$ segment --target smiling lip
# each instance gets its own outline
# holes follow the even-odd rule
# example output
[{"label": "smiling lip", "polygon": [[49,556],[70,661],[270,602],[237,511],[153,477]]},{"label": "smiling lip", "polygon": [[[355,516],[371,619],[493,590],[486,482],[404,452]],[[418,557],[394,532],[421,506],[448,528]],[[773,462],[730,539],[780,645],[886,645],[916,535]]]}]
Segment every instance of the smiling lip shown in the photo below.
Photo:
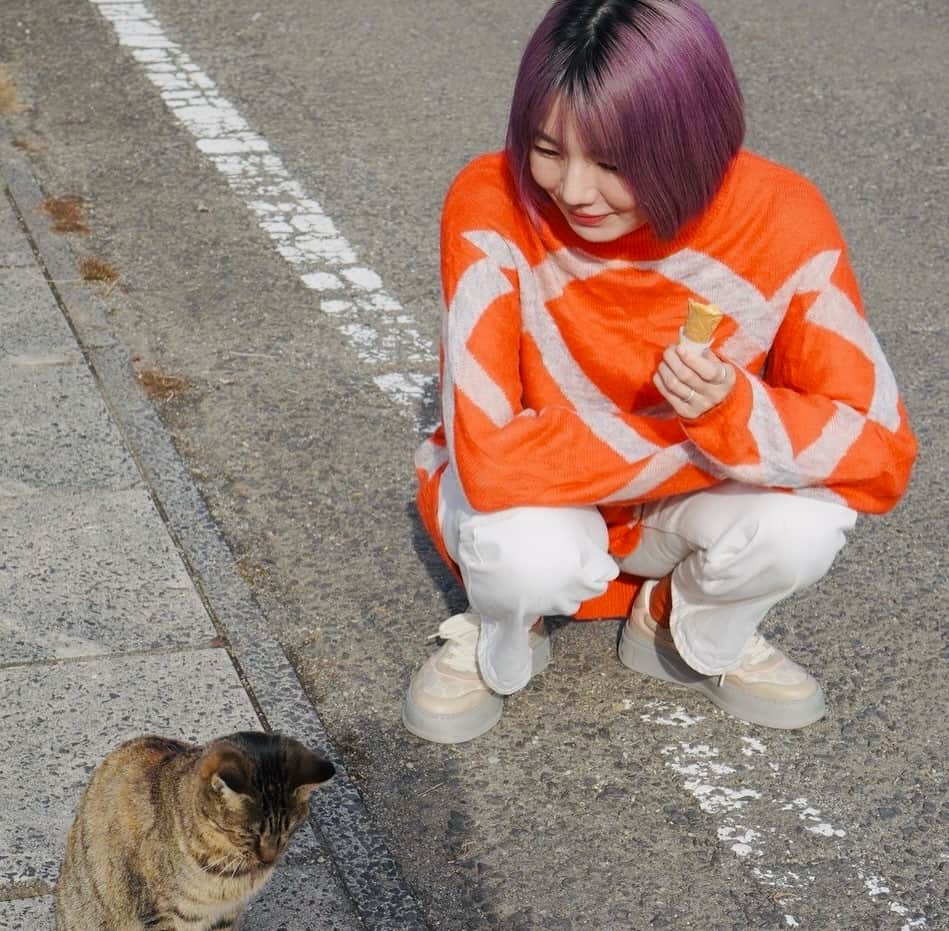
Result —
[{"label": "smiling lip", "polygon": [[596,226],[604,221],[610,214],[594,215],[590,215],[572,212],[569,217],[577,224],[583,226]]}]

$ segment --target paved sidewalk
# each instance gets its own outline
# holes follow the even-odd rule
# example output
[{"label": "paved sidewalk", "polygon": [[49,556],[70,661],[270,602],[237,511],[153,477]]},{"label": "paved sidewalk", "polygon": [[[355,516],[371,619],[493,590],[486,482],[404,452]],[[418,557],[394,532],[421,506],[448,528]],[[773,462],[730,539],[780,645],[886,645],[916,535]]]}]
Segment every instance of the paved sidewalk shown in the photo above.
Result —
[{"label": "paved sidewalk", "polygon": [[314,815],[241,927],[258,931],[373,928],[403,931],[424,926],[416,905],[283,653],[277,646],[152,406],[134,381],[126,350],[115,342],[93,287],[80,281],[75,256],[38,208],[42,197],[27,167],[0,125],[0,520],[0,931],[52,930],[52,894],[67,831],[84,784],[107,750],[135,734],[157,732],[199,742],[240,729],[274,729],[322,748],[342,766],[337,780],[314,796]]}]

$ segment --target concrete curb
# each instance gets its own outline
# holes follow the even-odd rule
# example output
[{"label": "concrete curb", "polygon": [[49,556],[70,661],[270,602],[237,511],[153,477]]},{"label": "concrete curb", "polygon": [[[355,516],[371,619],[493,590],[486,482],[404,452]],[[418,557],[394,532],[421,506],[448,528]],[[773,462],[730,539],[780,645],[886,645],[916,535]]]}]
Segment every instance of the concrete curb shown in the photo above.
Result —
[{"label": "concrete curb", "polygon": [[26,160],[12,147],[9,129],[0,124],[0,172],[54,295],[73,331],[107,405],[146,482],[148,488],[256,709],[270,728],[291,735],[327,753],[338,767],[337,779],[313,797],[311,822],[328,847],[358,916],[369,931],[424,931],[428,925],[383,838],[284,652],[269,633],[266,620],[237,569],[232,556],[155,409],[136,382],[127,350],[112,335],[104,307],[87,286],[75,283],[77,262],[67,242],[49,232],[47,219],[39,212],[43,195]]}]

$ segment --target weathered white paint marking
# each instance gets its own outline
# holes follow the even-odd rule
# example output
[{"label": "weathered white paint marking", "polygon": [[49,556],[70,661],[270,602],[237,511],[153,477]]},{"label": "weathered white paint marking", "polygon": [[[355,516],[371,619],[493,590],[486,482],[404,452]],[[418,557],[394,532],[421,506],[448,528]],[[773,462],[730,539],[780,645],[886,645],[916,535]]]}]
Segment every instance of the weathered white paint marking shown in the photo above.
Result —
[{"label": "weathered white paint marking", "polygon": [[718,828],[718,839],[728,846],[738,857],[744,857],[761,852],[759,848],[753,846],[753,842],[761,837],[760,833],[752,829],[727,825]]},{"label": "weathered white paint marking", "polygon": [[890,892],[890,888],[886,884],[882,877],[865,873],[858,870],[858,874],[863,880],[868,892],[871,897],[886,894]]},{"label": "weathered white paint marking", "polygon": [[[738,856],[742,858],[753,855],[761,855],[762,851],[756,844],[761,835],[758,830],[739,824],[733,816],[754,800],[761,798],[761,792],[745,787],[735,788],[721,784],[722,778],[736,774],[736,768],[719,760],[720,751],[705,744],[692,745],[686,742],[664,747],[661,754],[672,757],[666,766],[684,778],[683,786],[696,800],[703,811],[720,819],[721,823],[717,830],[718,839]],[[674,721],[682,717],[674,713],[668,717]]]},{"label": "weathered white paint marking", "polygon": [[815,876],[811,875],[804,877],[794,871],[788,870],[780,872],[758,867],[753,867],[752,874],[758,882],[767,886],[788,889],[802,887],[807,883],[815,881]]},{"label": "weathered white paint marking", "polygon": [[798,798],[783,806],[783,810],[792,811],[798,811],[800,820],[809,822],[805,829],[812,833],[828,837],[843,837],[847,835],[845,830],[833,827],[822,819],[820,811],[810,806],[806,798]]},{"label": "weathered white paint marking", "polygon": [[281,256],[297,271],[304,286],[318,293],[333,292],[334,300],[321,300],[319,308],[333,318],[360,360],[375,370],[373,381],[398,407],[414,416],[420,431],[432,426],[419,420],[420,404],[434,384],[437,356],[431,340],[421,333],[414,317],[383,289],[383,281],[375,271],[360,264],[355,252],[320,206],[292,177],[268,143],[219,92],[215,84],[165,32],[146,4],[137,0],[89,0],[111,24],[121,45],[129,49],[176,119],[194,136],[197,148],[209,158],[255,216]]},{"label": "weathered white paint marking", "polygon": [[301,276],[301,279],[308,288],[321,291],[330,290],[339,290],[344,288],[343,282],[334,274],[327,272],[313,272]]},{"label": "weathered white paint marking", "polygon": [[[660,749],[668,768],[682,778],[682,786],[696,801],[701,809],[717,820],[716,834],[721,844],[741,859],[749,858],[761,862],[780,863],[795,841],[793,831],[783,835],[775,828],[764,828],[753,820],[774,822],[777,812],[793,812],[804,825],[804,831],[833,843],[847,835],[847,831],[829,823],[818,809],[805,798],[769,799],[761,788],[750,784],[760,772],[770,783],[780,772],[780,768],[767,758],[768,746],[757,737],[741,736],[741,759],[734,762],[723,759],[719,749],[706,743],[679,740]],[[784,899],[805,898],[817,877],[789,870],[779,871],[755,865],[751,873],[760,884],[789,891]],[[689,715],[682,707],[659,701],[650,701],[640,717],[643,721],[679,729],[694,727],[704,720],[703,716]],[[890,897],[890,888],[880,876],[870,874],[858,867],[853,870],[855,877],[875,900]],[[899,931],[919,931],[927,927],[925,918],[920,916],[903,925]],[[896,900],[887,902],[889,912],[905,918],[911,913]],[[789,914],[784,916],[788,927],[799,927],[796,917]],[[755,819],[756,814],[768,816]]]},{"label": "weathered white paint marking", "polygon": [[682,707],[676,707],[669,712],[670,706],[663,702],[651,701],[644,706],[650,710],[640,716],[643,721],[656,724],[681,727],[689,727],[703,720],[703,716],[689,716]]},{"label": "weathered white paint marking", "polygon": [[742,754],[746,756],[751,757],[757,754],[765,754],[767,749],[765,744],[756,738],[742,736],[741,741],[747,745],[742,750]]}]

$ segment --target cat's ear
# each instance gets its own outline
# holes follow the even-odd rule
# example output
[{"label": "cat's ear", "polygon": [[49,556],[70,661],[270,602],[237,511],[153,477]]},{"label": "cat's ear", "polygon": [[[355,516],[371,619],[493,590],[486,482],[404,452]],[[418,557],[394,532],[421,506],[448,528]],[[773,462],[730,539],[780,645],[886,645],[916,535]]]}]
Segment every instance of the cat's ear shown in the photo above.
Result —
[{"label": "cat's ear", "polygon": [[251,783],[251,775],[249,769],[249,762],[245,754],[232,744],[222,743],[211,744],[200,759],[198,767],[199,776],[209,789],[221,796],[225,802],[233,804],[238,802],[240,796],[248,796]]},{"label": "cat's ear", "polygon": [[307,799],[312,792],[320,785],[326,782],[335,775],[335,767],[326,757],[294,741],[290,746],[288,755],[290,787],[299,800]]}]

